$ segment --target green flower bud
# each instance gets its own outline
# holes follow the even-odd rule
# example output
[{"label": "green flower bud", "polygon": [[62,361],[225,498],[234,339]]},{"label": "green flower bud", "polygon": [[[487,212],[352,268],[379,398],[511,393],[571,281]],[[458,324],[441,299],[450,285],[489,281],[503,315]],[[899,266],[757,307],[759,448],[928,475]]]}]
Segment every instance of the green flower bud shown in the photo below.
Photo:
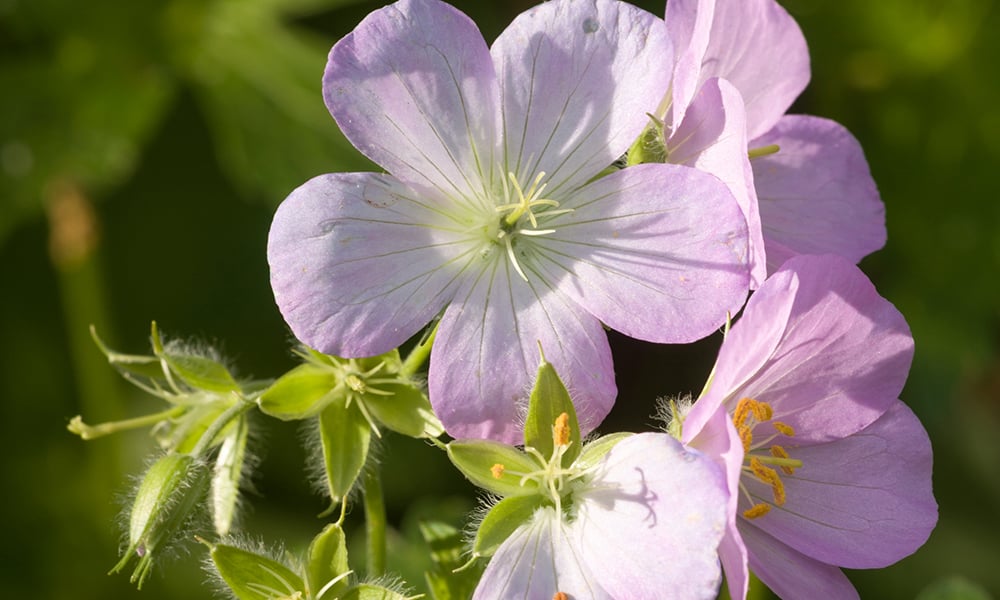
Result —
[{"label": "green flower bud", "polygon": [[208,472],[202,463],[190,455],[171,453],[160,458],[148,469],[137,491],[129,517],[129,542],[121,560],[111,569],[112,573],[121,571],[131,560],[133,555],[138,557],[138,562],[130,580],[140,588],[148,575],[155,557],[170,541],[176,538],[189,520],[195,507],[204,495],[208,480]]}]

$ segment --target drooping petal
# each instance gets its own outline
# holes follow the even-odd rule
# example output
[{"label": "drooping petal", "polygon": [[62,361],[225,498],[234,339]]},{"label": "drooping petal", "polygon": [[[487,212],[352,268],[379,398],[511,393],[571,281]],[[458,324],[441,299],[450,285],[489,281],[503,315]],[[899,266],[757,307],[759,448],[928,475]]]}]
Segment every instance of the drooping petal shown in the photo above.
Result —
[{"label": "drooping petal", "polygon": [[[704,424],[696,430],[689,426],[690,415],[684,422],[681,441],[686,445],[696,449],[715,460],[725,473],[728,494],[726,532],[719,546],[719,555],[726,578],[730,597],[738,600],[745,597],[748,585],[747,550],[737,528],[737,508],[740,491],[739,486],[744,456],[742,443],[729,414],[723,408],[715,410]],[[699,400],[691,410],[696,410],[703,401]]]},{"label": "drooping petal", "polygon": [[782,118],[773,129],[750,143],[751,148],[775,144],[781,149],[775,154],[756,158],[752,163],[766,245],[769,270],[773,272],[787,259],[799,254],[837,254],[855,262],[884,246],[886,239],[884,207],[860,145],[844,127],[830,120],[810,116],[788,115]]},{"label": "drooping petal", "polygon": [[[808,83],[810,76],[808,49],[803,34],[794,19],[774,0],[743,0],[714,3],[711,28],[700,64],[701,68],[699,83],[713,77],[728,79],[740,92],[746,105],[748,137],[752,139],[769,130],[788,109]],[[684,38],[700,43],[699,18],[690,17],[708,4],[702,0],[670,0],[667,5],[666,20],[672,31],[683,28],[694,33],[683,33]],[[674,15],[681,15],[676,25],[670,25]],[[678,47],[679,56],[685,51]]]},{"label": "drooping petal", "polygon": [[672,49],[665,25],[660,19],[627,3],[604,0],[543,3],[519,15],[499,37],[491,48],[500,81],[505,138],[505,165],[523,182],[542,170],[550,176],[547,195],[554,196],[580,186],[621,156],[648,123],[647,112],[655,108],[649,104],[664,95],[669,84]]},{"label": "drooping petal", "polygon": [[596,427],[610,410],[617,392],[608,341],[600,322],[534,276],[523,281],[505,257],[485,263],[481,273],[460,292],[443,316],[432,352],[429,373],[429,394],[436,413],[451,436],[458,438],[488,438],[514,444],[522,442],[523,414],[540,360],[539,345],[572,394],[581,429],[584,434]]},{"label": "drooping petal", "polygon": [[[937,520],[937,507],[931,488],[931,447],[926,432],[915,415],[901,402],[895,401],[892,407],[879,419],[859,433],[828,443],[791,449],[790,454],[804,464],[791,475],[782,475],[788,501],[752,523],[798,551],[819,561],[850,568],[877,568],[889,565],[912,553],[926,541]],[[770,489],[751,479],[744,483],[751,495],[770,498]]]},{"label": "drooping petal", "polygon": [[537,266],[545,279],[613,329],[635,338],[664,343],[690,342],[710,334],[725,322],[727,312],[738,311],[745,298],[748,285],[746,258],[746,224],[731,194],[716,178],[687,167],[665,164],[643,164],[618,171],[585,186],[565,206],[574,210],[550,223],[555,233],[532,239],[535,255],[528,255],[528,264]]},{"label": "drooping petal", "polygon": [[721,578],[717,554],[718,544],[725,530],[727,493],[723,473],[710,458],[694,450],[688,450],[667,434],[643,433],[619,442],[608,454],[590,484],[590,488],[577,499],[578,506],[575,520],[571,524],[587,569],[601,586],[621,598],[650,599],[681,599],[716,598]]},{"label": "drooping petal", "polygon": [[550,599],[559,591],[574,599],[612,600],[615,596],[606,591],[596,582],[594,573],[587,568],[580,556],[583,549],[578,547],[567,531],[566,527],[553,508],[543,508],[537,512],[531,521],[517,529],[500,547],[491,559],[473,596],[473,600],[507,600]]},{"label": "drooping petal", "polygon": [[496,162],[497,137],[496,133],[499,95],[495,70],[487,45],[475,24],[462,12],[438,0],[402,0],[372,13],[331,49],[323,81],[324,100],[343,133],[360,151],[404,182],[437,190],[441,195],[483,196],[483,186]]},{"label": "drooping petal", "polygon": [[839,568],[807,557],[744,521],[739,525],[740,532],[749,550],[749,564],[754,573],[774,592],[782,599],[821,598],[832,600],[856,600],[860,597],[852,584]]},{"label": "drooping petal", "polygon": [[667,141],[668,162],[690,166],[716,176],[726,184],[736,200],[747,222],[749,239],[749,262],[751,266],[751,289],[756,289],[762,284],[767,274],[764,242],[752,170],[747,152],[746,123],[745,110],[739,92],[726,80],[712,78],[705,82],[687,109],[683,120],[675,129]]},{"label": "drooping petal", "polygon": [[[728,399],[731,409],[740,398],[749,397],[773,405],[774,419],[792,426],[796,433],[791,445],[835,440],[859,431],[877,419],[896,401],[906,379],[913,354],[913,341],[904,318],[893,305],[880,296],[868,278],[854,265],[839,256],[801,256],[791,259],[755,293],[741,318],[734,326],[722,348],[716,374],[718,380],[743,381],[742,385],[729,388]],[[774,316],[754,307],[775,295],[786,296],[788,288],[786,271],[797,280],[793,304],[779,344],[758,369],[736,375],[723,373],[723,355],[746,353],[761,346],[754,343],[747,349],[737,346],[734,341],[753,339],[756,330],[771,332],[775,330]],[[747,358],[741,363],[751,367],[754,361]],[[733,335],[741,329],[740,338]]]},{"label": "drooping petal", "polygon": [[388,175],[354,173],[318,176],[294,191],[277,209],[269,235],[267,252],[276,303],[296,337],[308,345],[327,354],[350,357],[378,355],[399,346],[435,316],[454,295],[454,279],[468,250],[459,233],[430,203],[415,199],[411,191]]}]

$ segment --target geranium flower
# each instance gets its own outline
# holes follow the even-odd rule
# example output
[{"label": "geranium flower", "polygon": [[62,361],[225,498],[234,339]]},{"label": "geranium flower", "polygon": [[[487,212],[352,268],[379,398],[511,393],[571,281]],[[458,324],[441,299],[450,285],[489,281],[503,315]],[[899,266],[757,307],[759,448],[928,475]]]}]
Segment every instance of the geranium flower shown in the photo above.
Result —
[{"label": "geranium flower", "polygon": [[455,440],[446,445],[450,460],[469,480],[498,498],[480,520],[472,547],[473,559],[492,556],[473,597],[482,600],[527,599],[682,599],[715,598],[721,579],[717,548],[725,529],[728,494],[723,470],[700,451],[687,449],[671,435],[660,433],[614,433],[583,443],[573,400],[552,365],[542,357],[525,415],[523,449],[490,440]]},{"label": "geranium flower", "polygon": [[806,42],[795,20],[773,0],[668,0],[665,19],[677,52],[671,91],[660,107],[669,162],[691,165],[715,174],[728,183],[739,201],[749,222],[754,286],[783,263],[794,255],[835,253],[855,262],[884,245],[886,237],[883,205],[858,141],[843,127],[830,120],[804,115],[784,115],[811,78]]},{"label": "geranium flower", "polygon": [[726,468],[730,492],[729,523],[720,553],[732,598],[745,598],[748,567],[782,598],[855,598],[857,593],[839,568],[876,568],[896,562],[921,547],[936,523],[937,511],[931,488],[931,448],[926,432],[911,411],[898,399],[912,359],[913,342],[903,316],[877,293],[867,277],[845,259],[830,255],[792,258],[756,291],[722,345],[709,387],[683,420],[681,441],[714,457]]},{"label": "geranium flower", "polygon": [[668,434],[644,433],[620,441],[596,464],[588,464],[587,451],[570,467],[552,470],[565,497],[537,509],[529,521],[517,528],[496,550],[477,587],[474,599],[486,599],[565,598],[595,600],[620,598],[697,600],[715,598],[722,578],[716,550],[725,529],[727,494],[723,473],[712,460],[693,450],[686,450]]},{"label": "geranium flower", "polygon": [[694,169],[668,165],[644,165],[597,178],[637,137],[646,123],[646,99],[664,94],[671,74],[658,67],[672,51],[664,22],[630,5],[609,0],[547,2],[521,14],[489,49],[475,25],[458,10],[435,0],[403,0],[373,13],[331,50],[323,82],[326,105],[349,140],[390,174],[356,173],[318,176],[293,192],[276,212],[267,247],[277,306],[299,340],[325,353],[345,357],[375,356],[397,347],[441,313],[429,367],[429,397],[446,430],[455,437],[488,437],[513,442],[519,440],[518,402],[528,390],[539,342],[576,394],[583,429],[589,431],[608,413],[616,394],[611,357],[603,325],[651,342],[688,342],[709,334],[742,304],[747,290],[746,225],[732,196],[718,180]]}]

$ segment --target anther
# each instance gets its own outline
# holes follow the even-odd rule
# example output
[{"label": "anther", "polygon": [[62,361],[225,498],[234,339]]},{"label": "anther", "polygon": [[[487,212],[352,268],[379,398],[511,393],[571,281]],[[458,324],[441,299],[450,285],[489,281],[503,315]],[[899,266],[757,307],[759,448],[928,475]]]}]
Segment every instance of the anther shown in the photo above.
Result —
[{"label": "anther", "polygon": [[569,417],[567,413],[563,411],[555,420],[553,428],[553,442],[556,447],[565,446],[569,444],[571,438],[569,424]]},{"label": "anther", "polygon": [[504,474],[505,470],[505,465],[497,463],[492,466],[490,470],[491,474],[494,479],[501,479]]},{"label": "anther", "polygon": [[770,511],[770,505],[763,503],[759,503],[742,512],[743,517],[747,519],[754,519],[762,516],[766,514]]},{"label": "anther", "polygon": [[795,435],[795,431],[793,427],[790,426],[785,423],[778,421],[772,421],[772,426],[779,432],[787,437],[791,437]]},{"label": "anther", "polygon": [[765,422],[770,420],[773,416],[773,411],[769,403],[752,400],[751,409],[755,418],[759,422]]}]

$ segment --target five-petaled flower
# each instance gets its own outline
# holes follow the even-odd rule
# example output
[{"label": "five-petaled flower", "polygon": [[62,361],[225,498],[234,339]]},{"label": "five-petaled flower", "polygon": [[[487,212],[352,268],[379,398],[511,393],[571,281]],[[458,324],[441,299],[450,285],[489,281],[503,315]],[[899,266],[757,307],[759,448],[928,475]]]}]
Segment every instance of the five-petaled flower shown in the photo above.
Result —
[{"label": "five-petaled flower", "polygon": [[528,522],[517,528],[497,549],[482,577],[474,598],[494,600],[554,597],[556,591],[575,599],[608,600],[619,598],[658,600],[672,599],[681,600],[715,599],[722,578],[716,550],[725,530],[727,492],[723,473],[713,461],[695,450],[686,449],[671,436],[660,433],[641,433],[619,442],[596,464],[587,464],[587,454],[568,468],[560,469],[553,476],[560,481],[553,503],[538,508]]},{"label": "five-petaled flower", "polygon": [[717,179],[690,167],[662,164],[640,165],[600,177],[644,129],[649,99],[661,97],[669,85],[671,47],[665,22],[633,6],[611,0],[551,1],[521,14],[490,48],[468,17],[438,0],[403,0],[373,13],[331,50],[323,82],[326,104],[347,138],[389,174],[357,173],[318,176],[293,192],[275,214],[268,245],[272,287],[280,310],[298,339],[325,353],[345,357],[375,356],[401,345],[440,313],[441,319],[431,356],[428,385],[431,402],[448,432],[457,437],[486,437],[513,442],[519,440],[519,403],[527,391],[539,342],[577,397],[582,429],[591,431],[609,411],[617,392],[604,325],[630,336],[661,343],[686,343],[710,334],[743,304],[748,286],[746,223],[730,191]]},{"label": "five-petaled flower", "polygon": [[723,343],[708,389],[683,418],[682,441],[716,458],[726,469],[730,493],[729,524],[719,550],[732,598],[745,598],[748,567],[782,598],[857,598],[857,593],[839,568],[876,568],[896,562],[922,546],[937,521],[937,509],[931,487],[932,456],[928,437],[917,418],[898,398],[910,366],[914,344],[904,318],[853,264],[840,257],[829,255],[792,258],[756,291]]}]

